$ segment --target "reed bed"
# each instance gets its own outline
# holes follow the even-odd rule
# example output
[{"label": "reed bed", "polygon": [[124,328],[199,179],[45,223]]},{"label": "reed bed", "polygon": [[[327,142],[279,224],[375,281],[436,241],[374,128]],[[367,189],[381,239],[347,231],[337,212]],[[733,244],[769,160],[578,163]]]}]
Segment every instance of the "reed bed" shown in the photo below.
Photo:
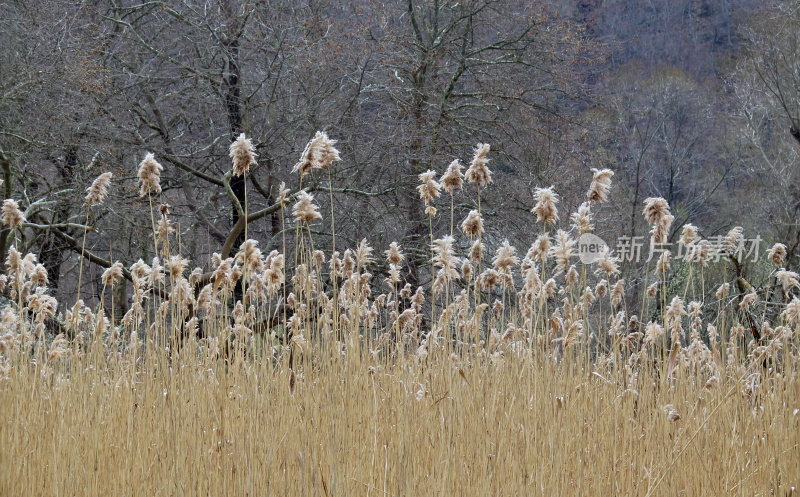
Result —
[{"label": "reed bed", "polygon": [[[449,204],[449,234],[438,235],[430,223],[429,284],[414,289],[404,281],[407,257],[395,242],[380,255],[366,240],[340,253],[317,250],[310,226],[323,217],[301,178],[330,168],[340,157],[330,137],[318,132],[295,167],[301,179],[294,193],[282,186],[277,206],[293,233],[289,243],[264,255],[255,239],[246,238],[234,255],[215,254],[209,267],[192,269],[176,248],[168,207],[158,207],[160,165],[148,154],[140,167],[140,193],[151,210],[155,258],[150,263],[110,264],[102,278],[109,291],[126,279],[133,289],[132,306],[119,317],[119,302],[75,302],[62,306],[48,295],[46,274],[34,255],[10,250],[1,284],[10,301],[0,318],[0,495],[677,495],[795,495],[800,481],[800,387],[797,364],[800,342],[800,285],[797,274],[782,267],[786,248],[776,243],[764,259],[769,285],[753,288],[741,273],[741,228],[734,228],[726,235],[718,262],[692,225],[683,228],[680,241],[688,257],[680,263],[663,254],[643,269],[646,290],[633,294],[620,273],[618,258],[606,251],[590,266],[576,262],[576,237],[594,230],[593,210],[608,199],[613,172],[594,169],[586,201],[570,216],[571,226],[561,226],[555,189],[536,189],[532,213],[542,230],[524,255],[506,241],[487,251],[479,193],[490,186],[489,145],[479,143],[465,176],[455,160],[438,182],[432,170],[421,174],[419,192],[430,220],[444,188]],[[653,244],[665,242],[674,219],[665,200],[652,198],[643,206]],[[232,175],[247,175],[256,158],[250,141],[242,134],[231,147]],[[101,208],[112,176],[100,177],[87,191],[87,210]],[[3,204],[3,221],[15,235],[26,223],[17,203],[10,199]],[[473,194],[476,208],[459,224],[454,218],[453,196]],[[707,276],[713,264],[723,265],[721,282]],[[675,284],[679,266],[690,274]]]}]

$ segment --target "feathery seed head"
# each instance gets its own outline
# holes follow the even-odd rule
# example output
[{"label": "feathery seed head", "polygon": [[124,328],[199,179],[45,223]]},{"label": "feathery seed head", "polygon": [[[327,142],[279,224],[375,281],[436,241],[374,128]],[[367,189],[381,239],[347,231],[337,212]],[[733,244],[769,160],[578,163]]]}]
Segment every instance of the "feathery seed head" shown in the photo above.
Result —
[{"label": "feathery seed head", "polygon": [[779,269],[775,274],[777,279],[781,282],[784,291],[788,296],[792,288],[795,287],[800,288],[800,281],[797,280],[800,276],[797,272],[790,271],[783,269]]},{"label": "feathery seed head", "polygon": [[388,249],[384,252],[387,260],[390,264],[399,265],[405,258],[397,242],[391,242]]},{"label": "feathery seed head", "polygon": [[361,269],[375,261],[372,256],[372,253],[374,250],[367,242],[366,238],[363,238],[359,244],[356,251],[356,263]]},{"label": "feathery seed head", "polygon": [[593,177],[587,196],[587,199],[591,202],[596,202],[601,203],[607,201],[611,183],[611,178],[615,173],[609,169],[605,169],[599,170],[592,167]]},{"label": "feathery seed head", "polygon": [[738,306],[743,309],[749,309],[750,305],[757,300],[758,296],[754,290],[753,292],[749,293],[744,296]]},{"label": "feathery seed head", "polygon": [[385,281],[391,285],[394,289],[400,281],[400,276],[399,267],[393,263],[389,263],[389,276]]},{"label": "feathery seed head", "polygon": [[595,285],[595,294],[596,294],[598,298],[602,298],[607,292],[608,288],[608,284],[607,280],[603,279]]},{"label": "feathery seed head", "polygon": [[500,283],[500,277],[498,273],[493,269],[487,269],[479,275],[478,280],[482,289],[489,292],[496,286]]},{"label": "feathery seed head", "polygon": [[682,331],[681,320],[682,316],[687,316],[688,314],[685,309],[684,303],[679,296],[674,296],[664,315],[667,327],[670,331],[676,333]]},{"label": "feathery seed head", "polygon": [[325,132],[317,131],[314,137],[309,141],[304,150],[299,161],[294,167],[292,172],[299,172],[303,176],[313,169],[321,169],[325,170],[329,169],[332,163],[341,160],[338,150],[333,145],[337,142],[329,138]]},{"label": "feathery seed head", "polygon": [[241,176],[248,172],[251,166],[256,164],[256,156],[251,139],[247,138],[245,133],[241,133],[235,141],[230,146],[229,155],[233,163],[233,177]]},{"label": "feathery seed head", "polygon": [[785,310],[781,313],[781,317],[788,323],[786,324],[792,324],[796,325],[800,324],[800,301],[797,297],[793,297],[792,301],[788,304],[786,306]]},{"label": "feathery seed head", "polygon": [[698,233],[697,231],[697,227],[692,224],[686,223],[682,228],[680,238],[679,240],[682,245],[688,246],[692,244],[697,237]]},{"label": "feathery seed head", "polygon": [[433,199],[440,196],[441,185],[434,179],[436,175],[435,171],[431,170],[427,170],[419,175],[420,185],[416,188],[419,192],[420,197],[424,202],[427,207]]},{"label": "feathery seed head", "polygon": [[151,191],[157,193],[161,193],[160,174],[164,167],[155,160],[154,154],[148,152],[145,157],[139,165],[138,173],[138,177],[140,185],[140,197],[144,197]]},{"label": "feathery seed head", "polygon": [[121,263],[117,261],[104,271],[101,278],[103,285],[109,286],[113,286],[117,280],[121,278],[123,273],[123,267]]},{"label": "feathery seed head", "polygon": [[144,278],[148,275],[150,271],[150,267],[140,258],[136,263],[132,264],[130,271],[134,279],[140,280]]},{"label": "feathery seed head", "polygon": [[780,267],[782,266],[787,255],[787,248],[785,244],[779,243],[775,243],[772,248],[768,251],[768,255],[771,260],[776,267]]},{"label": "feathery seed head", "polygon": [[672,404],[668,404],[663,407],[663,411],[665,412],[667,416],[670,421],[677,421],[681,419],[680,415],[676,408]]},{"label": "feathery seed head", "polygon": [[712,246],[710,242],[706,240],[700,240],[700,241],[692,245],[692,250],[689,256],[689,260],[692,262],[698,263],[702,266],[706,266],[711,253]]},{"label": "feathery seed head", "polygon": [[571,265],[568,270],[565,276],[565,281],[566,289],[568,290],[572,289],[579,279],[579,275],[574,265]]},{"label": "feathery seed head", "polygon": [[347,277],[352,274],[356,267],[356,263],[352,256],[352,251],[348,248],[344,253],[342,260],[342,268],[343,274]]},{"label": "feathery seed head", "polygon": [[546,260],[550,252],[551,244],[551,240],[548,234],[544,233],[537,236],[527,255],[533,259],[537,258],[542,261]]},{"label": "feathery seed head", "polygon": [[723,243],[723,248],[728,255],[732,255],[742,250],[744,243],[743,227],[737,226],[729,231],[724,238]]},{"label": "feathery seed head", "polygon": [[571,214],[571,220],[575,229],[577,229],[580,234],[583,234],[591,231],[595,228],[592,223],[592,215],[590,206],[590,202],[583,202],[579,207],[577,211]]},{"label": "feathery seed head", "polygon": [[477,238],[470,247],[469,256],[468,256],[470,260],[473,264],[477,265],[483,256],[484,245]]},{"label": "feathery seed head", "polygon": [[90,206],[97,204],[100,204],[104,201],[108,194],[108,187],[112,178],[112,172],[105,172],[96,178],[91,185],[91,186],[86,189],[87,194],[85,198],[86,203]]},{"label": "feathery seed head", "polygon": [[50,346],[48,352],[48,361],[56,360],[68,352],[69,348],[69,344],[67,340],[64,335],[60,333],[55,337]]},{"label": "feathery seed head", "polygon": [[675,217],[670,214],[669,205],[665,199],[659,197],[651,198],[644,200],[645,206],[643,212],[645,218],[651,227],[651,232],[653,243],[665,243],[672,223]]},{"label": "feathery seed head", "polygon": [[318,268],[322,268],[326,260],[326,258],[325,253],[321,250],[315,250],[313,253],[313,258],[314,265]]},{"label": "feathery seed head", "polygon": [[468,281],[471,279],[473,272],[473,267],[468,258],[464,258],[462,262],[461,271],[462,278],[466,281]]},{"label": "feathery seed head", "polygon": [[610,296],[612,305],[616,306],[620,304],[624,296],[624,290],[625,280],[620,278],[614,285],[611,289]]},{"label": "feathery seed head", "polygon": [[619,260],[616,256],[611,256],[610,252],[607,247],[601,255],[601,257],[598,261],[598,271],[606,272],[604,273],[608,276],[611,276],[620,272],[618,264]]},{"label": "feathery seed head", "polygon": [[549,250],[556,260],[557,268],[558,272],[566,270],[569,265],[569,260],[576,255],[573,250],[576,243],[565,230],[558,230],[556,237],[556,244]]},{"label": "feathery seed head", "polygon": [[47,270],[43,264],[36,264],[33,269],[30,276],[30,281],[36,286],[43,287],[47,287],[49,281],[48,276]]},{"label": "feathery seed head", "polygon": [[2,223],[12,229],[19,228],[26,220],[22,212],[20,211],[18,203],[13,199],[6,199],[3,201],[2,212]]},{"label": "feathery seed head", "polygon": [[167,269],[170,274],[170,276],[173,280],[177,280],[180,278],[182,278],[185,271],[189,264],[189,260],[179,255],[172,255],[167,262]]},{"label": "feathery seed head", "polygon": [[511,266],[518,264],[520,260],[516,256],[516,249],[509,244],[508,240],[504,240],[503,244],[498,248],[492,262],[495,269],[499,272],[504,273],[508,273]]},{"label": "feathery seed head", "polygon": [[645,206],[643,212],[646,221],[651,225],[656,224],[661,221],[661,219],[670,213],[669,207],[667,202],[665,199],[658,197],[652,197],[645,199],[644,204]]},{"label": "feathery seed head", "polygon": [[340,152],[333,146],[336,144],[336,140],[331,140],[325,132],[318,131],[314,138],[319,140],[320,159],[319,160],[321,170],[328,170],[334,161],[341,161]]},{"label": "feathery seed head", "polygon": [[644,343],[648,345],[652,345],[659,339],[663,336],[664,332],[663,327],[659,324],[655,322],[651,321],[646,325],[645,330],[645,334]]},{"label": "feathery seed head", "polygon": [[166,215],[162,215],[157,224],[156,228],[157,240],[159,243],[166,242],[171,234],[176,230]]},{"label": "feathery seed head", "polygon": [[541,295],[545,298],[551,298],[555,293],[557,289],[557,283],[553,278],[549,278],[544,284],[541,291]]},{"label": "feathery seed head", "polygon": [[446,235],[441,238],[434,241],[430,249],[434,252],[433,262],[436,267],[440,267],[446,270],[447,278],[452,277],[455,272],[455,267],[458,261],[453,254],[453,249],[454,239],[451,235]]},{"label": "feathery seed head", "polygon": [[8,254],[6,262],[9,272],[18,274],[22,272],[23,266],[23,259],[21,254],[13,245],[9,247]]},{"label": "feathery seed head", "polygon": [[258,241],[253,239],[248,239],[241,244],[240,248],[235,257],[236,261],[250,273],[263,271],[264,267],[264,262],[261,251],[258,247]]},{"label": "feathery seed head", "polygon": [[457,158],[451,162],[446,171],[441,177],[439,182],[444,190],[451,195],[453,195],[455,189],[461,189],[463,185],[464,176],[462,172],[462,166],[459,160]]},{"label": "feathery seed head", "polygon": [[553,186],[546,188],[536,188],[534,195],[534,198],[536,202],[531,212],[535,213],[537,217],[537,221],[542,222],[546,225],[547,223],[554,224],[559,219],[558,212],[556,205],[558,202],[558,196],[555,192]]},{"label": "feathery seed head", "polygon": [[293,215],[296,222],[308,224],[316,219],[321,219],[322,217],[318,210],[318,208],[313,202],[313,196],[304,191],[303,191],[298,194],[296,202],[293,207]]},{"label": "feathery seed head", "polygon": [[480,213],[476,210],[471,210],[461,224],[461,230],[470,238],[475,238],[480,236],[483,232],[483,222]]},{"label": "feathery seed head", "polygon": [[280,204],[283,207],[288,204],[289,200],[289,196],[290,190],[286,187],[285,182],[281,182],[278,188],[278,193],[276,203]]},{"label": "feathery seed head", "polygon": [[474,151],[474,155],[470,165],[466,172],[466,178],[468,182],[475,183],[480,187],[484,187],[492,182],[491,175],[492,174],[487,165],[488,165],[489,160],[487,156],[490,150],[490,144],[482,144],[478,143]]}]

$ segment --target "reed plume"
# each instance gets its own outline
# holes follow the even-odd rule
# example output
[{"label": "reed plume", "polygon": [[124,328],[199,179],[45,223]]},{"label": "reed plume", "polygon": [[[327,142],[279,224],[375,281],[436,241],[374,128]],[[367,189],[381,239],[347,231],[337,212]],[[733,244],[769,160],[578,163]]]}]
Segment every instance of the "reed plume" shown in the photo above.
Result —
[{"label": "reed plume", "polygon": [[233,163],[232,171],[234,177],[242,176],[248,172],[251,166],[256,164],[256,156],[251,139],[247,138],[245,133],[241,133],[235,141],[230,146],[229,151],[229,155]]},{"label": "reed plume", "polygon": [[707,266],[711,254],[712,246],[710,242],[706,240],[700,240],[700,241],[692,245],[692,249],[689,255],[688,260],[691,262],[697,263],[703,266]]},{"label": "reed plume", "polygon": [[609,169],[605,169],[599,170],[592,167],[593,177],[587,196],[587,199],[591,202],[596,202],[601,203],[607,201],[611,183],[611,178],[615,173]]},{"label": "reed plume", "polygon": [[490,144],[482,144],[480,143],[475,146],[473,158],[466,172],[466,178],[468,182],[477,184],[479,188],[487,186],[492,182],[491,176],[492,174],[488,167],[489,160],[488,155],[490,148]]},{"label": "reed plume", "polygon": [[659,197],[654,198],[647,198],[644,202],[645,207],[643,213],[646,220],[651,227],[652,244],[658,244],[665,243],[672,223],[675,217],[671,215],[667,201]]},{"label": "reed plume", "polygon": [[299,161],[295,165],[292,172],[299,172],[301,177],[308,173],[314,169],[328,170],[333,162],[341,160],[339,151],[334,147],[336,140],[330,139],[326,133],[322,131],[317,131],[314,137],[309,141],[304,150]]},{"label": "reed plume", "polygon": [[662,275],[662,276],[666,274],[670,269],[671,265],[671,253],[666,251],[659,256],[656,265],[656,271]]},{"label": "reed plume", "polygon": [[793,297],[792,301],[789,303],[781,314],[781,317],[789,324],[800,325],[800,301],[797,297]]},{"label": "reed plume", "polygon": [[516,250],[506,239],[497,250],[495,256],[492,261],[494,268],[501,273],[509,273],[511,266],[517,265],[520,261],[516,255]]},{"label": "reed plume", "polygon": [[536,188],[534,195],[535,204],[531,212],[536,213],[537,221],[544,223],[545,227],[549,223],[555,225],[559,218],[557,206],[558,200],[558,196],[554,191],[554,186],[546,188]]},{"label": "reed plume", "polygon": [[445,191],[450,194],[451,205],[450,206],[450,234],[452,237],[454,226],[454,193],[456,189],[463,189],[464,176],[462,172],[462,166],[457,158],[450,163],[450,164],[445,172],[440,179],[440,184]]},{"label": "reed plume", "polygon": [[473,264],[479,264],[482,259],[484,247],[483,243],[479,240],[475,240],[470,248],[468,257]]},{"label": "reed plume", "polygon": [[440,179],[439,182],[444,190],[451,195],[453,195],[456,189],[462,189],[463,186],[464,176],[462,172],[463,167],[458,159],[454,159],[449,165],[447,169]]},{"label": "reed plume", "polygon": [[797,280],[800,276],[797,272],[790,271],[783,269],[777,271],[775,275],[778,281],[780,281],[782,285],[785,294],[789,295],[792,288],[800,288],[800,281]]},{"label": "reed plume", "polygon": [[164,167],[156,161],[154,154],[148,152],[139,165],[138,172],[138,178],[140,185],[140,197],[144,197],[150,192],[161,193],[162,189],[160,183],[160,174]]},{"label": "reed plume", "polygon": [[26,220],[16,201],[12,199],[6,199],[3,201],[2,212],[2,223],[12,229],[19,228]]},{"label": "reed plume", "polygon": [[402,252],[397,242],[391,242],[388,249],[384,252],[387,260],[390,264],[398,265],[405,259],[405,255]]},{"label": "reed plume", "polygon": [[727,255],[732,256],[736,254],[742,250],[744,245],[744,239],[743,228],[739,226],[736,226],[727,233],[723,240],[723,249]]},{"label": "reed plume", "polygon": [[619,264],[619,259],[611,255],[607,247],[602,253],[601,257],[598,261],[598,271],[602,271],[609,277],[616,274],[620,273],[618,262]]},{"label": "reed plume", "polygon": [[558,230],[555,238],[557,243],[549,250],[556,260],[557,272],[565,271],[569,265],[570,259],[576,255],[573,250],[576,243],[574,239],[573,240],[565,230]]},{"label": "reed plume", "polygon": [[779,243],[775,243],[772,248],[768,252],[768,256],[776,267],[781,267],[783,264],[787,255],[787,248],[785,244]]},{"label": "reed plume", "polygon": [[698,235],[697,227],[692,224],[688,223],[682,227],[681,234],[679,240],[680,243],[687,247],[693,244]]},{"label": "reed plume", "polygon": [[431,208],[430,204],[434,199],[440,196],[441,185],[434,179],[436,175],[435,171],[431,170],[427,170],[419,175],[420,184],[417,188],[421,199],[423,200],[426,207],[426,212],[430,215],[435,214],[435,209],[432,214],[427,210]]},{"label": "reed plume", "polygon": [[461,229],[465,235],[472,239],[480,237],[483,232],[483,222],[480,213],[476,210],[471,210],[465,219],[461,222]]},{"label": "reed plume", "polygon": [[593,230],[591,207],[589,202],[583,202],[579,207],[577,211],[571,214],[572,226],[581,234],[587,233]]},{"label": "reed plume", "polygon": [[322,217],[317,207],[313,202],[313,196],[305,191],[301,191],[297,196],[297,200],[293,207],[292,212],[296,222],[307,224],[317,219],[321,219]]},{"label": "reed plume", "polygon": [[106,198],[108,194],[108,187],[112,178],[112,172],[105,172],[96,178],[91,185],[91,186],[86,189],[87,194],[85,200],[89,206],[101,204]]},{"label": "reed plume", "polygon": [[121,279],[123,274],[123,265],[119,261],[115,262],[108,268],[103,272],[101,278],[101,282],[106,286],[113,286],[117,280]]}]

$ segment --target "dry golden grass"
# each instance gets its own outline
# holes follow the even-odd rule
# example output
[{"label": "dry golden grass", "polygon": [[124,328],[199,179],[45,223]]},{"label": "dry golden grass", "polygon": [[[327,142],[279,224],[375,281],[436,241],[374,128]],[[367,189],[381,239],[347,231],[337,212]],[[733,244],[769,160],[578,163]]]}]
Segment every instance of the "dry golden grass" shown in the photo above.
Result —
[{"label": "dry golden grass", "polygon": [[[453,358],[431,353],[425,362],[374,362],[349,355],[333,357],[321,350],[292,383],[287,365],[267,359],[244,360],[226,367],[225,361],[198,359],[191,343],[171,365],[152,350],[146,363],[133,368],[132,357],[93,360],[92,353],[51,363],[46,374],[28,362],[0,385],[1,495],[694,495],[788,495],[800,475],[800,401],[800,382],[777,374],[754,396],[743,396],[747,380],[727,373],[708,389],[704,378],[686,371],[668,383],[643,373],[631,382],[622,372],[588,372],[578,359],[556,363],[539,352],[508,353],[502,358]],[[672,405],[679,418],[671,421],[666,405]]]}]

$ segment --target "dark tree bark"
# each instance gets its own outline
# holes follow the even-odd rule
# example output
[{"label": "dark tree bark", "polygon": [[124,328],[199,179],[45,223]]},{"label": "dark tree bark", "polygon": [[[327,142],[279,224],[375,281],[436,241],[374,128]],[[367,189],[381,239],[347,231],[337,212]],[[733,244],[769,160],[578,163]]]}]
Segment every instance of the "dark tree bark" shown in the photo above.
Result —
[{"label": "dark tree bark", "polygon": [[[50,287],[54,289],[59,288],[61,268],[69,255],[69,245],[64,239],[56,236],[52,233],[46,233],[40,248],[40,261],[47,269]],[[72,183],[78,164],[77,147],[73,145],[68,148],[63,161],[55,161],[55,165],[60,177],[60,182],[63,187]],[[72,204],[65,202],[61,202],[55,207],[52,219],[53,224],[69,221]],[[67,234],[73,235],[68,229]]]}]

